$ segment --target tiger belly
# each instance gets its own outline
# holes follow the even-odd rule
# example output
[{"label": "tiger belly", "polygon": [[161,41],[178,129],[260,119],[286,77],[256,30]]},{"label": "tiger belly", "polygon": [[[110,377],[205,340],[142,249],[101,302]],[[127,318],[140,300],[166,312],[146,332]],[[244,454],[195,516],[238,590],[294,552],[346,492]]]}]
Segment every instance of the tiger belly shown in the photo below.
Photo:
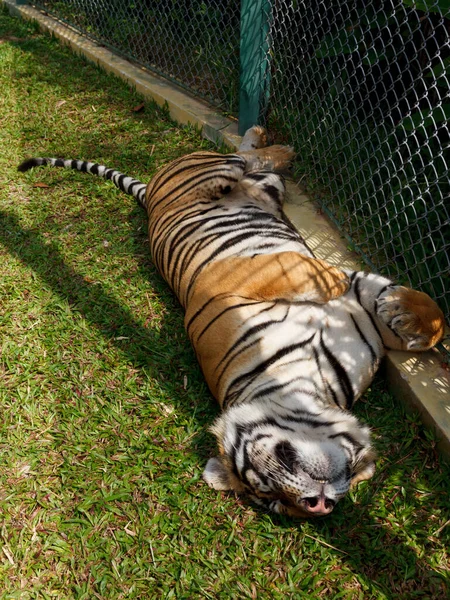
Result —
[{"label": "tiger belly", "polygon": [[373,333],[370,321],[358,303],[349,296],[335,300],[323,306],[309,303],[289,304],[278,302],[256,302],[240,297],[226,295],[214,298],[198,318],[188,309],[186,317],[186,326],[208,385],[222,408],[271,395],[277,397],[281,404],[291,406],[296,397],[311,397],[314,403],[349,408],[370,383],[383,351]]},{"label": "tiger belly", "polygon": [[[177,207],[163,212],[154,211],[149,220],[149,237],[153,259],[160,272],[174,292],[183,307],[189,309],[188,305],[197,304],[197,300],[191,296],[198,275],[206,265],[212,265],[215,261],[233,257],[280,253],[289,251],[297,252],[306,256],[313,256],[303,243],[298,233],[293,231],[282,221],[250,204],[247,197],[232,193],[223,200],[216,201],[213,205],[208,201],[197,201],[186,214]],[[264,227],[270,227],[271,233],[269,247],[265,250],[268,240],[264,234]],[[255,214],[264,220],[260,228],[257,220],[255,226]],[[274,227],[279,228],[277,239],[277,231],[271,232]]]}]

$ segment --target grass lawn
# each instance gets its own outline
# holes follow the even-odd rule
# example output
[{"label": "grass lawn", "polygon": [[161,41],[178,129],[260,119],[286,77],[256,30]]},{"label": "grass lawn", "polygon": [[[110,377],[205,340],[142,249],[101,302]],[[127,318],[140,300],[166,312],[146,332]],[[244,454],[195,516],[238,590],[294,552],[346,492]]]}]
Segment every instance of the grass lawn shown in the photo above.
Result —
[{"label": "grass lawn", "polygon": [[147,182],[161,164],[207,145],[194,131],[177,127],[164,113],[147,102],[141,112],[134,111],[143,101],[119,81],[93,67],[29,25],[0,11],[0,525],[0,598],[114,599],[137,598],[223,599],[346,598],[447,598],[449,569],[449,471],[435,451],[435,442],[416,417],[407,416],[377,381],[356,409],[360,417],[372,426],[379,457],[377,475],[340,504],[329,518],[312,521],[296,521],[265,513],[244,500],[210,490],[200,479],[206,460],[216,449],[207,427],[217,413],[184,333],[180,308],[152,264],[148,248],[145,213],[109,183],[79,173],[41,168],[22,175],[15,168],[24,157],[43,155],[90,159],[116,167]]}]

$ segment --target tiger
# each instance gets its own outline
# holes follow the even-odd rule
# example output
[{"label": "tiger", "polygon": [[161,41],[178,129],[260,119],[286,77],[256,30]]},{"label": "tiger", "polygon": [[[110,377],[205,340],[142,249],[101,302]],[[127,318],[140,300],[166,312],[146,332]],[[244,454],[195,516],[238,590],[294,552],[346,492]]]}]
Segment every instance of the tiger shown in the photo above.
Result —
[{"label": "tiger", "polygon": [[387,349],[425,351],[440,341],[444,334],[444,314],[427,294],[398,285],[380,274],[341,269],[313,256],[307,245],[283,211],[286,172],[295,154],[291,146],[267,145],[266,129],[256,125],[247,131],[237,152],[226,154],[203,150],[178,158],[157,171],[148,184],[100,164],[79,160],[52,158],[30,158],[17,167],[22,172],[41,165],[74,169],[111,180],[120,190],[133,196],[147,212],[150,249],[154,263],[177,297],[185,312],[185,327],[210,390],[222,410],[210,428],[217,440],[218,456],[208,459],[202,477],[211,488],[245,495],[269,511],[296,518],[318,517],[330,514],[351,487],[374,476],[376,457],[369,428],[351,413],[352,406],[370,384]]}]

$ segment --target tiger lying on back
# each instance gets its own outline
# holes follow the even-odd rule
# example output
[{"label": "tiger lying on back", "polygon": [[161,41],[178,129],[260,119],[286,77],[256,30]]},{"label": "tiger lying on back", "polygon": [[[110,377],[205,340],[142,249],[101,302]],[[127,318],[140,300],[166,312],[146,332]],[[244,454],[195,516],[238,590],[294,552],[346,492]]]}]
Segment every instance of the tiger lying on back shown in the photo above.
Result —
[{"label": "tiger lying on back", "polygon": [[281,209],[285,190],[279,171],[287,168],[294,152],[284,145],[265,148],[265,131],[257,126],[247,132],[239,153],[224,155],[211,152],[199,152],[177,159],[158,172],[147,186],[114,170],[93,163],[49,158],[30,159],[19,166],[20,172],[44,163],[84,171],[112,180],[119,189],[134,196],[148,212],[150,246],[155,263],[185,309],[185,325],[205,377],[222,410],[212,429],[218,441],[219,457],[209,459],[204,472],[204,480],[215,489],[248,493],[259,503],[278,513],[296,516],[327,515],[353,484],[372,477],[375,467],[369,432],[348,410],[370,383],[387,348],[425,351],[443,338],[444,320],[442,312],[426,294],[398,286],[380,275],[341,271],[314,257]]}]

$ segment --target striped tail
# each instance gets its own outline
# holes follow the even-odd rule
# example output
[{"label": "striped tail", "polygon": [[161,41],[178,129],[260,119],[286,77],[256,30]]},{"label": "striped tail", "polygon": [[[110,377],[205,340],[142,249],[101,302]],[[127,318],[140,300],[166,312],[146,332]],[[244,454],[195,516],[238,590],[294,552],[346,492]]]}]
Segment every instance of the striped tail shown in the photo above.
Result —
[{"label": "striped tail", "polygon": [[145,193],[147,185],[116,170],[95,163],[78,160],[67,160],[56,158],[30,158],[21,163],[18,168],[19,172],[24,172],[34,167],[44,165],[50,165],[56,167],[62,167],[90,173],[111,181],[122,191],[132,196],[138,201],[140,205],[146,209],[146,200]]}]

